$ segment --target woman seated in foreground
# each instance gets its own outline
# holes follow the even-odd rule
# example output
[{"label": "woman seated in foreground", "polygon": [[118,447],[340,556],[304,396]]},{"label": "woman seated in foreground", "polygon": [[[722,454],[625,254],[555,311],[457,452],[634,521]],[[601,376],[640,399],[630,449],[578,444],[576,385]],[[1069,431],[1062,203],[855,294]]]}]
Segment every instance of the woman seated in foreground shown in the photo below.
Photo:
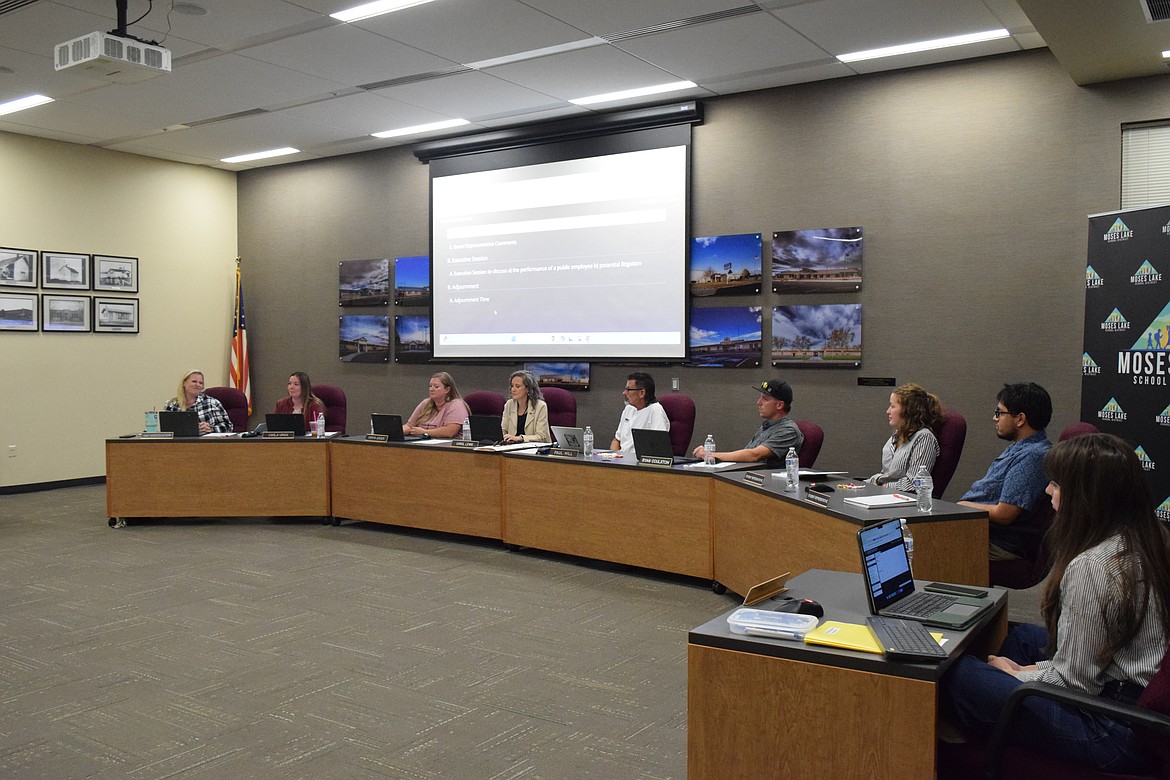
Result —
[{"label": "woman seated in foreground", "polygon": [[306,429],[311,431],[313,423],[319,414],[324,414],[326,410],[324,404],[313,392],[310,378],[305,372],[298,371],[289,376],[287,386],[287,396],[278,400],[274,411],[279,414],[301,413],[304,417]]},{"label": "woman seated in foreground", "polygon": [[[1041,608],[1045,626],[1021,625],[1012,628],[998,653],[984,662],[970,655],[960,658],[943,679],[942,694],[956,723],[963,731],[985,737],[990,733],[1010,693],[1023,682],[1035,680],[1133,704],[1158,669],[1170,638],[1170,532],[1157,517],[1151,492],[1133,447],[1111,434],[1089,434],[1056,444],[1045,457],[1045,468],[1051,480],[1047,490],[1056,513],[1048,535],[1054,565],[1043,589]],[[1011,739],[1036,751],[1073,763],[1117,773],[1147,772],[1155,762],[1128,725],[1057,702],[1031,696],[1024,703]]]},{"label": "woman seated in foreground", "polygon": [[940,450],[933,428],[943,420],[942,408],[938,397],[915,384],[904,384],[891,393],[889,406],[886,413],[893,432],[883,447],[881,472],[871,476],[868,481],[903,491],[912,489],[914,477],[921,466],[925,466],[928,473],[932,470]]},{"label": "woman seated in foreground", "polygon": [[428,395],[415,409],[403,426],[403,434],[427,434],[436,438],[455,438],[461,435],[463,424],[469,417],[469,410],[462,399],[450,374],[446,372],[437,372],[430,377]]},{"label": "woman seated in foreground", "polygon": [[204,374],[198,370],[193,370],[186,373],[180,382],[177,394],[164,407],[164,411],[196,411],[199,420],[198,429],[200,434],[215,432],[220,433],[229,433],[233,431],[233,425],[225,409],[217,399],[204,394]]},{"label": "woman seated in foreground", "polygon": [[528,442],[551,442],[548,421],[548,410],[536,378],[528,371],[514,371],[510,377],[510,398],[505,404],[502,416],[501,426],[505,442],[511,443]]}]

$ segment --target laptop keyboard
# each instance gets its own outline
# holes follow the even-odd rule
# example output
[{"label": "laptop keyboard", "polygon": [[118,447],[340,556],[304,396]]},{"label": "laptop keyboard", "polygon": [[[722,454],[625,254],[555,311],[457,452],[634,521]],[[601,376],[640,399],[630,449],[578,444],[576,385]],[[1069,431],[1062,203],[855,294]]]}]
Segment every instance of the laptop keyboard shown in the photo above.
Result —
[{"label": "laptop keyboard", "polygon": [[947,653],[921,623],[893,618],[871,616],[866,619],[886,654],[896,657],[916,658],[927,660],[946,658]]},{"label": "laptop keyboard", "polygon": [[919,592],[895,604],[894,610],[897,614],[915,617],[926,617],[936,612],[942,611],[956,602],[957,598],[949,595]]}]

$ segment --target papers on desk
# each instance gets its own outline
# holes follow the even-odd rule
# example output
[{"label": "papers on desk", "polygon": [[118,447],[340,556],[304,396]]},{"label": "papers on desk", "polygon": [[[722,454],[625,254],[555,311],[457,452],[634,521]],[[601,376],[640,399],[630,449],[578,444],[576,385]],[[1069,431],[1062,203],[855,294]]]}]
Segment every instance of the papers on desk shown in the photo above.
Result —
[{"label": "papers on desk", "polygon": [[[829,620],[803,635],[805,643],[846,649],[877,654],[884,654],[884,650],[874,634],[867,625],[848,623]],[[941,645],[945,644],[944,633],[932,631],[931,636]]]},{"label": "papers on desk", "polygon": [[529,449],[535,449],[546,445],[546,443],[538,442],[518,442],[516,443],[480,446],[473,449],[477,451],[485,451],[504,452]]},{"label": "papers on desk", "polygon": [[429,438],[427,439],[423,439],[410,442],[411,444],[422,445],[443,445],[450,444],[453,440],[449,438]]},{"label": "papers on desk", "polygon": [[240,434],[224,432],[209,432],[201,435],[201,438],[238,438]]},{"label": "papers on desk", "polygon": [[900,493],[865,496],[854,496],[844,498],[844,502],[870,509],[877,508],[885,508],[903,505],[915,504],[917,500],[916,496]]},{"label": "papers on desk", "polygon": [[708,465],[704,462],[700,461],[698,462],[684,464],[684,468],[703,470],[718,470],[743,465],[732,462],[725,461],[710,465]]}]

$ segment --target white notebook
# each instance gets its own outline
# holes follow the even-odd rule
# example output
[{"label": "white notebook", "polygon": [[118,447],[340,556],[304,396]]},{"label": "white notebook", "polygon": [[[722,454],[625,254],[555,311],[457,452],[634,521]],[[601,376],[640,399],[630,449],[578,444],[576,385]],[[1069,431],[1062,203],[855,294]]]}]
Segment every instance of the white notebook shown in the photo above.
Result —
[{"label": "white notebook", "polygon": [[867,508],[883,508],[908,504],[915,504],[917,500],[916,496],[902,493],[865,496],[846,497],[843,502]]}]

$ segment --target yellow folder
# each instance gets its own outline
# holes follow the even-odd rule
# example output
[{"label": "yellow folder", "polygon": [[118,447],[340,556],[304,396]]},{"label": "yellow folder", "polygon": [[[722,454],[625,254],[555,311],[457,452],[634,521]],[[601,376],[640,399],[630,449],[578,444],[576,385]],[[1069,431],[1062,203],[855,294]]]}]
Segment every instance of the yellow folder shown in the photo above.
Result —
[{"label": "yellow folder", "polygon": [[805,634],[804,641],[809,644],[822,645],[878,654],[883,654],[883,649],[867,625],[847,623],[829,620]]}]

